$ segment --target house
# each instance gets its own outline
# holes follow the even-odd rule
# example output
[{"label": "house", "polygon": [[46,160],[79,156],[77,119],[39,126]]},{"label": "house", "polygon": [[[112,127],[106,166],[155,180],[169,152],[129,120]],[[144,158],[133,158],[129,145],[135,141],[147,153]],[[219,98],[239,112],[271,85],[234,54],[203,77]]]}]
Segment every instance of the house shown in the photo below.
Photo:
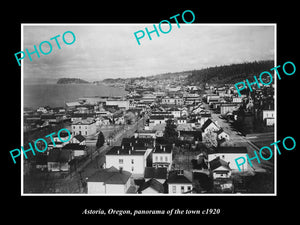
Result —
[{"label": "house", "polygon": [[138,193],[143,194],[163,194],[164,192],[164,185],[155,179],[151,179],[145,182],[139,187],[138,192]]},{"label": "house", "polygon": [[72,156],[75,157],[79,157],[87,155],[87,147],[86,145],[82,145],[78,143],[69,143],[61,148],[63,149],[61,150],[70,150],[72,152]]},{"label": "house", "polygon": [[223,128],[221,128],[217,131],[214,132],[217,134],[217,140],[224,140],[229,141],[230,139],[230,138],[229,134],[224,131]]},{"label": "house", "polygon": [[267,109],[269,110],[262,110],[261,117],[264,122],[265,122],[266,126],[273,126],[275,122],[275,114],[274,110]]},{"label": "house", "polygon": [[210,131],[218,131],[220,129],[218,125],[210,119],[207,119],[202,126],[202,130],[204,134]]},{"label": "house", "polygon": [[183,105],[184,103],[184,102],[183,98],[177,97],[179,96],[173,97],[165,96],[167,97],[163,97],[161,100],[161,104],[172,105]]},{"label": "house", "polygon": [[147,167],[145,168],[144,177],[145,181],[150,181],[148,180],[154,179],[162,184],[166,181],[167,177],[167,172],[168,174],[167,168],[159,168],[151,167]]},{"label": "house", "polygon": [[[247,150],[247,148],[245,147],[225,146],[227,147],[217,147],[214,152],[208,154],[208,160],[209,162],[218,157],[226,162],[228,162],[230,169],[234,170],[238,170],[238,168],[236,164],[235,159],[239,157],[243,157],[246,158]],[[248,163],[246,163],[242,165],[242,171],[247,171],[248,169]]]},{"label": "house", "polygon": [[92,120],[94,119],[96,114],[94,113],[81,113],[75,112],[77,113],[73,113],[70,117],[71,117],[71,122],[74,122],[86,120]]},{"label": "house", "polygon": [[178,117],[177,120],[177,124],[186,124],[187,122],[187,118],[185,117]]},{"label": "house", "polygon": [[154,147],[155,140],[151,138],[141,138],[134,136],[130,138],[123,138],[121,144],[122,147],[128,148],[135,147],[133,148],[137,151],[146,151],[146,159],[148,156],[152,151]]},{"label": "house", "polygon": [[70,143],[72,143],[82,145],[86,145],[86,141],[85,137],[80,134],[77,135],[76,135],[71,139]]},{"label": "house", "polygon": [[105,157],[106,161],[106,168],[113,167],[127,171],[131,172],[134,177],[142,177],[144,176],[144,172],[147,162],[147,155],[146,157],[147,152],[147,148],[145,147],[133,147],[135,146],[126,147],[123,145],[121,146],[115,146],[113,147],[107,152]]},{"label": "house", "polygon": [[152,153],[152,166],[157,168],[161,167],[166,168],[169,170],[171,169],[173,159],[172,158],[172,146],[168,145],[156,145]]},{"label": "house", "polygon": [[242,103],[243,102],[243,98],[239,96],[235,97],[232,97],[232,102],[235,103]]},{"label": "house", "polygon": [[167,180],[168,188],[168,193],[171,194],[180,194],[191,193],[191,192],[193,188],[192,180],[192,176],[186,171],[171,171]]},{"label": "house", "polygon": [[90,194],[126,194],[128,190],[130,187],[130,181],[131,173],[127,171],[122,170],[119,170],[114,167],[110,167],[110,168],[100,170],[95,172],[94,174],[87,178],[87,193]]},{"label": "house", "polygon": [[70,167],[69,161],[70,162],[72,158],[72,154],[70,150],[62,150],[59,148],[53,148],[49,153],[47,160],[48,171],[69,171]]},{"label": "house", "polygon": [[156,131],[154,130],[136,130],[134,134],[134,137],[137,138],[153,138],[153,140],[156,136]]},{"label": "house", "polygon": [[47,158],[48,158],[47,154],[39,153],[35,156],[36,161],[35,166],[36,164],[36,169],[38,169],[42,171],[47,170],[48,167],[47,162]]},{"label": "house", "polygon": [[238,109],[239,105],[239,104],[226,103],[222,103],[221,105],[220,103],[220,114],[223,115],[228,114],[226,113],[231,113],[236,110]]},{"label": "house", "polygon": [[181,110],[177,108],[174,107],[170,109],[169,112],[171,112],[171,113],[174,117],[175,118],[181,117]]},{"label": "house", "polygon": [[178,131],[179,135],[179,139],[185,141],[195,142],[199,142],[202,141],[202,133],[199,129],[198,131],[194,130],[185,130],[187,131],[181,130],[183,131]]},{"label": "house", "polygon": [[211,118],[211,113],[207,112],[204,112],[200,113],[200,118],[198,118],[198,121],[201,127],[202,127],[205,122],[209,119]]},{"label": "house", "polygon": [[215,179],[222,178],[220,179],[226,178],[230,178],[231,176],[231,168],[229,167],[229,163],[221,159],[219,158],[221,157],[216,157],[216,158],[210,161],[208,165],[213,177],[213,179]]},{"label": "house", "polygon": [[72,130],[72,134],[74,135],[78,135],[79,134],[85,136],[87,136],[92,135],[96,133],[96,122],[93,120],[85,120],[81,121],[73,122],[71,126]]},{"label": "house", "polygon": [[120,108],[127,110],[129,109],[129,100],[115,99],[111,98],[113,99],[107,99],[106,102],[106,106],[118,106]]}]

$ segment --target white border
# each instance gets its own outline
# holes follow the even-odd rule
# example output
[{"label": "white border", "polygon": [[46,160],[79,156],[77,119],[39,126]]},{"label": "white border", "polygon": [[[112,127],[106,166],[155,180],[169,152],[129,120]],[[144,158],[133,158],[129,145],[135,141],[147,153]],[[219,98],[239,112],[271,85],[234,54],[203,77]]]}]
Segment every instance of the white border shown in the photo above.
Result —
[{"label": "white border", "polygon": [[[40,194],[36,193],[24,193],[24,184],[23,178],[24,164],[23,155],[21,158],[21,196],[134,196],[138,197],[149,196],[156,196],[165,197],[178,196],[187,197],[191,196],[195,197],[208,196],[277,196],[277,151],[274,150],[274,165],[275,163],[274,172],[274,193],[251,193],[235,194],[231,193],[225,194],[226,193],[214,194],[151,194],[89,194],[81,194],[71,193],[73,194],[61,193],[50,194],[44,193]],[[79,23],[81,24],[73,23],[33,23],[21,23],[21,51],[24,51],[23,38],[24,30],[24,26],[102,26],[127,25],[149,25],[149,23],[129,23],[125,24],[111,23],[97,23],[93,24],[89,23]],[[204,26],[274,26],[274,68],[277,64],[277,23],[228,23],[224,24],[216,23],[202,23],[204,24],[196,23],[191,24],[180,24],[180,26],[193,26],[197,25]],[[23,118],[23,98],[24,94],[23,63],[21,63],[21,140],[22,146],[24,145],[23,128],[24,121]],[[277,142],[277,76],[274,75],[275,79],[275,92],[275,115],[274,138]]]}]

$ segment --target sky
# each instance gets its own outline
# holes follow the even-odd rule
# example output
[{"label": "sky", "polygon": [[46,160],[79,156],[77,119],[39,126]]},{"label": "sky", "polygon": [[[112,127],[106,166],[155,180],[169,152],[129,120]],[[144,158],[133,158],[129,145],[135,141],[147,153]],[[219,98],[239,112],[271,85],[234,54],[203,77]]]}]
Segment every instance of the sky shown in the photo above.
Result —
[{"label": "sky", "polygon": [[[30,52],[34,52],[34,44],[38,49],[41,42],[48,41],[52,44],[52,52],[44,56],[39,50],[40,58],[34,53],[31,62],[27,55],[22,62],[24,79],[36,79],[47,78],[56,79],[64,77],[71,78],[79,78],[89,81],[97,81],[109,78],[122,78],[147,76],[170,72],[177,72],[205,68],[213,66],[262,60],[274,60],[275,51],[274,46],[275,26],[271,24],[257,25],[228,24],[224,25],[216,24],[181,24],[179,29],[175,22],[172,27],[170,32],[166,34],[159,32],[159,38],[155,32],[151,34],[152,40],[145,34],[144,38],[140,39],[141,45],[137,44],[134,33],[142,29],[146,34],[145,26],[149,31],[153,30],[153,24],[99,24],[95,25],[81,24],[76,25],[72,24],[59,25],[55,24],[23,24],[23,52],[26,48]],[[62,37],[66,31],[72,31],[76,38],[74,44],[68,45],[63,42]],[[57,35],[61,35],[57,39],[60,45],[61,49],[57,47],[55,40],[49,40]],[[71,42],[73,38],[68,32],[65,36],[67,42]],[[42,44],[42,50],[46,53],[49,49],[47,44]],[[162,25],[163,30],[168,31],[169,25]]]}]

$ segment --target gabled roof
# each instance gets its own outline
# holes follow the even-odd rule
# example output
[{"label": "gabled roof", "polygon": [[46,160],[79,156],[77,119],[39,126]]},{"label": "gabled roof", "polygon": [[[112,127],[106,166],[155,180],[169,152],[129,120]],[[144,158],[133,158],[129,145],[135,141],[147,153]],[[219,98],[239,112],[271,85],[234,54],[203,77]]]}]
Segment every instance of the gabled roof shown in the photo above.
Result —
[{"label": "gabled roof", "polygon": [[164,193],[164,188],[163,184],[162,184],[155,179],[150,179],[150,180],[142,184],[138,190],[138,192],[144,191],[146,189],[150,187],[159,193]]},{"label": "gabled roof", "polygon": [[225,147],[217,147],[215,151],[215,153],[247,153],[247,148],[245,147],[239,147],[231,146],[227,146]]},{"label": "gabled roof", "polygon": [[214,122],[210,119],[207,119],[203,125],[202,126],[202,130],[204,130],[212,123]]},{"label": "gabled roof", "polygon": [[213,171],[221,166],[225,167],[226,169],[231,170],[228,164],[229,163],[223,160],[219,158],[221,157],[216,157],[216,158],[212,160],[209,162],[210,168]]},{"label": "gabled roof", "polygon": [[178,174],[178,172],[176,171],[172,171],[172,173],[171,171],[167,180],[167,183],[170,184],[192,184],[192,180],[191,182],[186,176],[182,174]]},{"label": "gabled roof", "polygon": [[84,150],[86,149],[86,145],[81,145],[77,143],[70,143],[66,144],[66,145],[62,147],[62,149],[71,150]]},{"label": "gabled roof", "polygon": [[120,171],[114,167],[110,167],[110,168],[97,171],[92,175],[88,178],[87,182],[102,182],[105,184],[126,184],[128,180],[131,176],[131,173],[127,171]]},{"label": "gabled roof", "polygon": [[58,148],[53,148],[53,149],[49,151],[49,153],[48,157],[47,162],[69,162],[71,159],[71,151],[69,150],[63,149],[65,150]]},{"label": "gabled roof", "polygon": [[80,142],[81,142],[85,141],[85,137],[80,134],[77,135],[73,137],[78,140]]},{"label": "gabled roof", "polygon": [[160,168],[150,167],[146,167],[144,172],[144,176],[145,180],[147,178],[164,179],[167,179],[167,168]]}]

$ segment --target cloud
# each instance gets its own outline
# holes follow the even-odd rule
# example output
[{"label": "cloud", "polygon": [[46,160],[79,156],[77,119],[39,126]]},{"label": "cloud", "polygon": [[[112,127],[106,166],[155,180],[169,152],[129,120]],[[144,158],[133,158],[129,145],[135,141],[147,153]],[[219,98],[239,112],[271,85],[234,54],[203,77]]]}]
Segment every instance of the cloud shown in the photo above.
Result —
[{"label": "cloud", "polygon": [[49,55],[42,55],[38,59],[35,54],[31,63],[27,57],[24,61],[24,77],[38,77],[43,76],[57,78],[64,76],[71,77],[80,77],[90,80],[119,77],[137,76],[196,69],[218,65],[248,61],[267,59],[274,59],[274,26],[245,25],[241,26],[231,25],[219,26],[215,25],[183,24],[179,29],[174,23],[170,34],[161,34],[158,38],[154,32],[150,41],[146,36],[141,41],[141,45],[138,45],[133,34],[137,31],[154,25],[152,24],[115,24],[89,25],[83,24],[68,26],[64,25],[42,26],[24,26],[24,47],[33,50],[33,45],[38,46],[40,42],[47,40],[59,34],[61,35],[66,31],[71,30],[76,36],[76,41],[71,45],[64,44],[61,39],[58,39],[61,44],[61,50],[57,49],[55,41],[51,41],[53,48]]}]

